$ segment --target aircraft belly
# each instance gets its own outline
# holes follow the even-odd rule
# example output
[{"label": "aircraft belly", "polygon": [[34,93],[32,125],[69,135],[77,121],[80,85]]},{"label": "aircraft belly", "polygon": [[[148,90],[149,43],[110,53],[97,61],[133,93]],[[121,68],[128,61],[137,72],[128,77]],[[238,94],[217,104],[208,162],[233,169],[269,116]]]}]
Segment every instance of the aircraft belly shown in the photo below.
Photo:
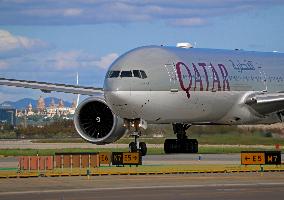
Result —
[{"label": "aircraft belly", "polygon": [[239,93],[231,92],[192,92],[190,99],[189,99],[184,92],[156,91],[151,91],[151,95],[148,91],[131,91],[131,94],[123,91],[106,93],[106,99],[114,113],[123,118],[133,119],[138,118],[142,118],[150,123],[161,123],[184,122],[190,123],[205,122],[216,122],[224,116],[236,102],[236,98],[238,98]]},{"label": "aircraft belly", "polygon": [[235,101],[235,96],[227,92],[214,93],[210,92],[195,92],[191,93],[190,99],[182,92],[178,92],[174,93],[166,91],[156,91],[151,93],[151,104],[145,108],[144,113],[144,119],[150,122],[155,123],[161,123],[184,122],[190,123],[197,122],[216,122],[225,115],[227,111],[231,108]]}]

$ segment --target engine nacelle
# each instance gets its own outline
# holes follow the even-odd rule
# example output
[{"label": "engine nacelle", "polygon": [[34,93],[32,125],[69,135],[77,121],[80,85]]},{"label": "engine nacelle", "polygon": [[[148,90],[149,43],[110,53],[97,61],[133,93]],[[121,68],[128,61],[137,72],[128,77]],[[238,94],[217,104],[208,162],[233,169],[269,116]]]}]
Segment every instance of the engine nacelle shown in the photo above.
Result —
[{"label": "engine nacelle", "polygon": [[114,114],[108,106],[106,102],[103,98],[95,97],[90,97],[85,100],[81,103],[79,105],[76,110],[74,117],[74,121],[75,127],[80,136],[89,142],[96,144],[106,144],[114,142],[121,138],[125,134],[127,130],[123,125],[123,120]]}]

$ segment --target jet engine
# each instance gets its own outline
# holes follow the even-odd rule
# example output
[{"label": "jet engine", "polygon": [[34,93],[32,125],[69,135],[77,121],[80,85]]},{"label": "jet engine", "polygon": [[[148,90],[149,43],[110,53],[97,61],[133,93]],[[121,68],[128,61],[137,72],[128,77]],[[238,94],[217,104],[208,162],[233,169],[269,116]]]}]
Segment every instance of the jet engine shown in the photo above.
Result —
[{"label": "jet engine", "polygon": [[74,117],[74,121],[75,127],[80,136],[89,142],[96,144],[106,144],[114,142],[121,138],[125,134],[127,130],[123,125],[123,120],[114,114],[108,106],[106,102],[103,98],[97,97],[90,97],[83,101],[77,108]]}]

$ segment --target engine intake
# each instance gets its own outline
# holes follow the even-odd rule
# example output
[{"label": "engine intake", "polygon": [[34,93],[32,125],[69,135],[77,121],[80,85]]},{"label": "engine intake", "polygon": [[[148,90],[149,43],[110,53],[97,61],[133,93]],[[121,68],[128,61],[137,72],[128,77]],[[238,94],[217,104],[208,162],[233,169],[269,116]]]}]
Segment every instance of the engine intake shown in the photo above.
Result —
[{"label": "engine intake", "polygon": [[108,106],[104,99],[97,97],[90,97],[83,101],[77,108],[74,117],[74,121],[75,127],[80,136],[89,142],[96,144],[106,144],[114,142],[119,139],[125,134],[127,129],[123,127],[123,120],[114,114]]}]

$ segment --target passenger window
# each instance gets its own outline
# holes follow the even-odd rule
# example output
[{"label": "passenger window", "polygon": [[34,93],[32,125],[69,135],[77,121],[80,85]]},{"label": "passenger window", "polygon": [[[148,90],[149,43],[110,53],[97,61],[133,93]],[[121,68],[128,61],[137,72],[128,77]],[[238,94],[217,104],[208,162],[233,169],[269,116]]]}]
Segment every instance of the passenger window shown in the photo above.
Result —
[{"label": "passenger window", "polygon": [[140,70],[141,75],[142,79],[146,79],[147,77],[146,73],[144,72],[146,71]]},{"label": "passenger window", "polygon": [[119,77],[120,71],[109,71],[108,76],[108,78],[115,78]]},{"label": "passenger window", "polygon": [[133,70],[133,76],[138,78],[142,78],[139,70]]},{"label": "passenger window", "polygon": [[132,77],[132,71],[122,71],[120,75],[120,77]]}]

